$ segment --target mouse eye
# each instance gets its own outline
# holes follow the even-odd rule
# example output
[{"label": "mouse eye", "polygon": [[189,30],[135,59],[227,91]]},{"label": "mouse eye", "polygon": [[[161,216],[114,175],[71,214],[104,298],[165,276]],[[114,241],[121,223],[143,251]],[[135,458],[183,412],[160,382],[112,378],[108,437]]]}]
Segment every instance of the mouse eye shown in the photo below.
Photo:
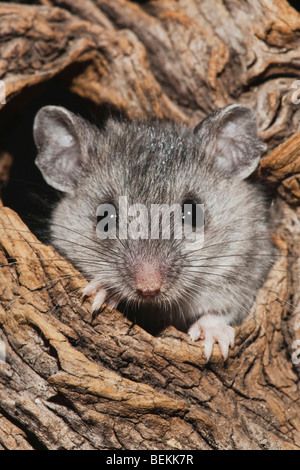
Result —
[{"label": "mouse eye", "polygon": [[187,200],[183,203],[182,208],[182,223],[190,226],[194,229],[198,228],[203,225],[204,221],[204,209],[202,204],[199,204],[192,200]]}]

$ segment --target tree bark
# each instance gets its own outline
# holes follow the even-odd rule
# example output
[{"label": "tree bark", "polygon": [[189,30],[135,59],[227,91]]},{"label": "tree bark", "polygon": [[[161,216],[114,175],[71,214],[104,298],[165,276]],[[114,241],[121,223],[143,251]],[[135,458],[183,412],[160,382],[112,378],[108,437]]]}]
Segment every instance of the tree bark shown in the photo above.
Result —
[{"label": "tree bark", "polygon": [[[300,449],[299,349],[300,331],[300,297],[299,274],[300,238],[300,181],[299,84],[296,79],[300,66],[300,15],[285,1],[189,1],[153,0],[139,4],[128,0],[55,0],[42,0],[40,5],[0,4],[0,79],[5,82],[7,104],[17,102],[39,83],[46,83],[59,74],[67,89],[97,105],[108,104],[132,118],[166,118],[194,125],[215,108],[236,101],[250,104],[256,109],[261,137],[268,143],[268,153],[262,160],[256,176],[277,187],[273,211],[278,214],[274,238],[278,251],[275,264],[258,296],[249,316],[236,331],[236,343],[225,364],[216,344],[210,363],[206,364],[201,341],[194,343],[184,334],[171,327],[155,338],[117,311],[106,308],[95,318],[90,312],[91,301],[80,297],[86,280],[50,246],[43,245],[28,229],[17,214],[7,207],[0,207],[0,347],[0,448],[13,449]],[[2,104],[0,114],[5,119],[7,105]]]}]

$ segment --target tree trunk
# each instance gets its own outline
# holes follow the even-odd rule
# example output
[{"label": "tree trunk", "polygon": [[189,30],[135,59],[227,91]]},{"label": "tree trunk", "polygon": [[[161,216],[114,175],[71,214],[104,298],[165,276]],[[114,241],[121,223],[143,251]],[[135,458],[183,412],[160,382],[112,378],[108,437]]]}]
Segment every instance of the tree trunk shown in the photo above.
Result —
[{"label": "tree trunk", "polygon": [[[248,317],[236,331],[236,343],[225,364],[216,344],[210,362],[206,364],[201,341],[194,343],[184,334],[171,327],[156,338],[115,311],[107,308],[94,318],[90,311],[90,299],[81,299],[81,290],[88,282],[50,246],[43,245],[29,230],[16,213],[6,206],[0,208],[0,448],[13,449],[300,449],[300,399],[299,395],[300,345],[300,287],[299,283],[300,229],[300,129],[300,82],[296,80],[300,67],[300,15],[284,0],[215,1],[195,0],[133,2],[128,0],[42,0],[39,5],[0,4],[0,79],[5,82],[6,104],[1,104],[0,119],[4,124],[9,111],[30,102],[38,87],[58,76],[65,87],[91,104],[108,105],[132,118],[166,118],[194,125],[215,108],[233,102],[248,103],[256,109],[261,137],[268,143],[268,154],[262,160],[256,176],[276,187],[275,207],[279,215],[274,237],[278,250],[277,260]],[[4,152],[0,156],[0,174],[6,175],[0,189],[6,185],[11,157]]]}]

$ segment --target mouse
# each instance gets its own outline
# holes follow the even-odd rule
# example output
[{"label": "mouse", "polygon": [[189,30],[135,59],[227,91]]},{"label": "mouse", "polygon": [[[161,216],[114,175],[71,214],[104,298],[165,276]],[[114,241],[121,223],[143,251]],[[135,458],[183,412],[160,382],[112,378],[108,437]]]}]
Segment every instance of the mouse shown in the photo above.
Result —
[{"label": "mouse", "polygon": [[[92,311],[99,311],[104,303],[111,308],[116,308],[122,303],[145,311],[150,320],[154,313],[168,323],[184,330],[193,341],[202,340],[207,361],[211,356],[214,344],[218,342],[222,357],[226,360],[235,340],[235,329],[247,316],[273,262],[273,248],[268,199],[264,186],[251,177],[267,147],[259,137],[256,115],[253,109],[245,104],[234,103],[215,110],[194,128],[185,124],[160,120],[130,120],[110,117],[99,127],[63,107],[50,105],[42,107],[35,116],[33,130],[37,152],[36,163],[47,183],[63,195],[52,211],[50,222],[50,241],[61,254],[69,259],[89,281],[82,294],[93,297]],[[170,219],[168,237],[161,227],[163,218],[156,219],[156,232],[149,231],[152,207],[174,207],[176,211]],[[187,236],[174,236],[179,225],[189,228]],[[131,223],[131,233],[125,231]]]}]

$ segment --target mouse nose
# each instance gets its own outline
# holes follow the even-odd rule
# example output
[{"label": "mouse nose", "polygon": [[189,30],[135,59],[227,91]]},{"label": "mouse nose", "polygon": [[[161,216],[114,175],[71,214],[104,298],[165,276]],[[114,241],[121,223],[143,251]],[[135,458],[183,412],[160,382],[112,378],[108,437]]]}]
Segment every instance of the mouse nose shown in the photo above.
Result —
[{"label": "mouse nose", "polygon": [[147,288],[139,288],[138,287],[137,292],[144,297],[153,297],[160,293],[160,288],[153,288],[149,287]]},{"label": "mouse nose", "polygon": [[153,297],[159,294],[161,289],[162,283],[162,277],[158,266],[152,263],[148,262],[142,262],[139,266],[136,272],[136,280],[135,278],[136,285],[136,289],[139,295],[146,297]]}]

